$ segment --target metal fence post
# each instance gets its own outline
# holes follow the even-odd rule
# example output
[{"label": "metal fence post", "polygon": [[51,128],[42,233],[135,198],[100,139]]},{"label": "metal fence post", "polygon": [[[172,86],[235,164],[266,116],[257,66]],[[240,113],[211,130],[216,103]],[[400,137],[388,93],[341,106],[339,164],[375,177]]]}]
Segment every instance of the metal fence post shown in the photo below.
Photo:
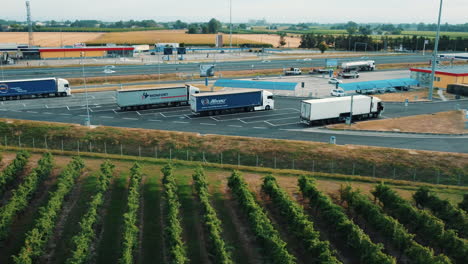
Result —
[{"label": "metal fence post", "polygon": [[238,168],[240,165],[240,153],[238,153]]},{"label": "metal fence post", "polygon": [[61,140],[61,149],[63,153],[64,151],[64,143],[62,138]]},{"label": "metal fence post", "polygon": [[170,148],[169,159],[172,160],[172,148]]},{"label": "metal fence post", "polygon": [[202,155],[202,162],[205,163],[207,162],[205,157],[205,153],[203,150]]},{"label": "metal fence post", "polygon": [[458,177],[458,185],[461,185],[461,174],[459,174]]},{"label": "metal fence post", "polygon": [[7,136],[5,134],[4,138],[5,146],[7,146]]},{"label": "metal fence post", "polygon": [[293,158],[292,163],[292,168],[294,171],[295,167],[295,161]]},{"label": "metal fence post", "polygon": [[413,175],[413,181],[416,181],[416,168],[414,168]]},{"label": "metal fence post", "polygon": [[90,140],[89,145],[89,152],[92,152],[92,144]]},{"label": "metal fence post", "polygon": [[80,150],[79,146],[80,148],[79,141],[78,139],[77,144],[77,151],[79,156]]},{"label": "metal fence post", "polygon": [[121,143],[120,146],[120,155],[123,156],[123,147]]},{"label": "metal fence post", "polygon": [[259,160],[258,159],[258,155],[256,155],[256,167],[258,167]]},{"label": "metal fence post", "polygon": [[354,177],[355,173],[355,163],[353,163],[352,174]]},{"label": "metal fence post", "polygon": [[104,143],[104,151],[106,155],[107,153],[107,145],[105,141]]},{"label": "metal fence post", "polygon": [[188,162],[189,158],[189,152],[190,151],[186,150],[186,159]]},{"label": "metal fence post", "polygon": [[221,164],[223,164],[223,152],[220,153],[221,157]]},{"label": "metal fence post", "polygon": [[139,157],[141,157],[141,146],[138,147],[139,153]]},{"label": "metal fence post", "polygon": [[44,136],[45,142],[45,148],[48,149],[47,138],[48,137]]},{"label": "metal fence post", "polygon": [[32,141],[33,148],[35,148],[35,138],[33,138]]},{"label": "metal fence post", "polygon": [[437,184],[441,183],[440,182],[440,170],[437,170]]},{"label": "metal fence post", "polygon": [[156,160],[158,157],[158,147],[156,146],[154,147],[155,155]]},{"label": "metal fence post", "polygon": [[396,177],[396,167],[394,167],[393,172],[393,179],[397,178]]},{"label": "metal fence post", "polygon": [[19,134],[18,139],[18,145],[21,149],[21,137]]},{"label": "metal fence post", "polygon": [[312,171],[314,174],[315,170],[315,160],[313,160],[312,163]]},{"label": "metal fence post", "polygon": [[374,163],[373,168],[373,174],[372,174],[375,179],[375,174],[376,166]]},{"label": "metal fence post", "polygon": [[277,165],[276,167],[276,155],[274,158],[274,167],[276,170]]}]

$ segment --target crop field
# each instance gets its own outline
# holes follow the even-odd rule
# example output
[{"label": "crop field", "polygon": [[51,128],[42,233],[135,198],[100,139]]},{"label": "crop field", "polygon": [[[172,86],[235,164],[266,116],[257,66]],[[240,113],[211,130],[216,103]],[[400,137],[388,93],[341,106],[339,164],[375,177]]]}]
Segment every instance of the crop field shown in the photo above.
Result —
[{"label": "crop field", "polygon": [[[96,39],[87,41],[87,44],[104,44],[108,43],[125,44],[152,44],[160,42],[165,43],[184,43],[187,45],[214,45],[216,34],[186,34],[184,30],[160,30],[156,31],[150,31],[107,33],[105,33]],[[244,44],[257,44],[260,42],[239,38],[233,35],[233,43]],[[224,44],[229,43],[229,39],[228,35],[224,35]]]},{"label": "crop field", "polygon": [[389,181],[379,184],[357,178],[345,181],[337,175],[226,165],[123,156],[82,153],[78,156],[58,152],[50,153],[37,148],[33,154],[24,150],[15,151],[3,149],[0,167],[0,263],[464,263],[468,256],[468,219],[465,211],[467,207],[466,187],[426,185],[409,182]]},{"label": "crop field", "polygon": [[[90,41],[95,39],[99,37],[105,33],[98,33],[76,32],[36,32],[33,33],[34,41],[34,45],[39,45],[43,47],[57,47],[62,45],[72,45],[76,43],[81,43]],[[0,38],[2,43],[7,43],[28,44],[28,32],[0,32]]]}]

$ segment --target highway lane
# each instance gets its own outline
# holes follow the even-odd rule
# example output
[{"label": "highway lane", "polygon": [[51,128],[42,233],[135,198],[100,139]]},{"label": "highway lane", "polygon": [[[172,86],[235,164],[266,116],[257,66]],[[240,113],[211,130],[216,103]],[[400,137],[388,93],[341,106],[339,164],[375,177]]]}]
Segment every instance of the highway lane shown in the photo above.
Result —
[{"label": "highway lane", "polygon": [[[299,123],[299,111],[300,99],[287,97],[276,97],[276,110],[233,114],[210,117],[197,117],[192,115],[188,107],[163,108],[126,112],[118,112],[113,92],[100,92],[92,93],[89,99],[92,124],[98,125],[192,132],[204,134],[213,134],[243,136],[327,142],[331,136],[336,136],[338,144],[351,144],[413,149],[443,151],[468,153],[468,136],[443,136],[388,133],[345,132],[325,130],[315,127],[307,127]],[[8,118],[83,124],[86,114],[84,94],[77,94],[67,98],[46,98],[27,100],[0,102],[0,116]],[[384,116],[392,117],[452,110],[458,108],[468,108],[468,99],[453,102],[413,103],[405,107],[402,103],[386,104]]]},{"label": "highway lane", "polygon": [[[290,59],[274,60],[263,62],[262,58],[258,60],[238,61],[221,61],[205,62],[202,64],[215,64],[216,71],[230,71],[247,70],[274,69],[292,67],[308,68],[313,67],[321,67],[325,66],[325,58],[312,58],[310,59]],[[146,65],[117,65],[112,69],[116,73],[107,74],[107,76],[118,76],[129,75],[167,73],[181,73],[198,75],[200,63],[159,64],[161,65],[155,64]],[[37,78],[46,77],[59,77],[63,78],[82,77],[82,67],[50,67],[48,68],[14,69],[4,69],[4,73],[5,79]],[[376,61],[377,69],[379,64],[394,63],[408,63],[427,62],[430,57],[419,55],[411,54],[409,55],[377,56],[368,58]],[[85,76],[89,77],[102,76],[106,76],[104,72],[104,66],[85,65]],[[358,60],[361,58],[339,58],[338,62],[354,60]]]}]

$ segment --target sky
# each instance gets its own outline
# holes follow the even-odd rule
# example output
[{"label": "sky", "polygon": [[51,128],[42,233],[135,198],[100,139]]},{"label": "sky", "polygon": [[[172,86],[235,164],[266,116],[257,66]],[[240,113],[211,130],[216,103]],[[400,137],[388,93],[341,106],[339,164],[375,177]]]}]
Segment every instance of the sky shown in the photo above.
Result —
[{"label": "sky", "polygon": [[[348,0],[177,0],[173,1],[169,0],[130,0],[31,0],[32,21],[54,20],[58,21],[84,19],[91,19],[104,21],[135,20],[152,19],[159,22],[174,21],[178,19],[188,22],[205,22],[214,17],[223,22],[229,22],[230,1],[232,1],[232,23],[246,22],[250,19],[265,19],[269,22],[284,23],[316,22],[321,23],[340,23],[350,21],[361,23],[437,23],[439,0],[360,0],[354,1]],[[468,0],[445,0],[443,6],[441,23],[459,24],[468,23]],[[26,21],[25,0],[9,0],[2,3],[0,19],[6,19]]]}]

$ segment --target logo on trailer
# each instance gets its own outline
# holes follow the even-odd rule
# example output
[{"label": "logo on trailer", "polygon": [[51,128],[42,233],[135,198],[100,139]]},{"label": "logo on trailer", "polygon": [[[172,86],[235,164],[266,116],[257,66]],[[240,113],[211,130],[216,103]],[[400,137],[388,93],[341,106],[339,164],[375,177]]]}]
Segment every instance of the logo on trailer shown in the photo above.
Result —
[{"label": "logo on trailer", "polygon": [[221,105],[226,103],[227,99],[213,99],[209,100],[208,98],[205,98],[201,100],[201,104],[205,106],[210,105]]},{"label": "logo on trailer", "polygon": [[0,85],[0,93],[7,93],[8,91],[8,85],[4,83],[3,83],[1,84]]},{"label": "logo on trailer", "polygon": [[145,98],[149,97],[148,93],[146,92],[144,92],[142,96],[142,100],[147,99]]}]

